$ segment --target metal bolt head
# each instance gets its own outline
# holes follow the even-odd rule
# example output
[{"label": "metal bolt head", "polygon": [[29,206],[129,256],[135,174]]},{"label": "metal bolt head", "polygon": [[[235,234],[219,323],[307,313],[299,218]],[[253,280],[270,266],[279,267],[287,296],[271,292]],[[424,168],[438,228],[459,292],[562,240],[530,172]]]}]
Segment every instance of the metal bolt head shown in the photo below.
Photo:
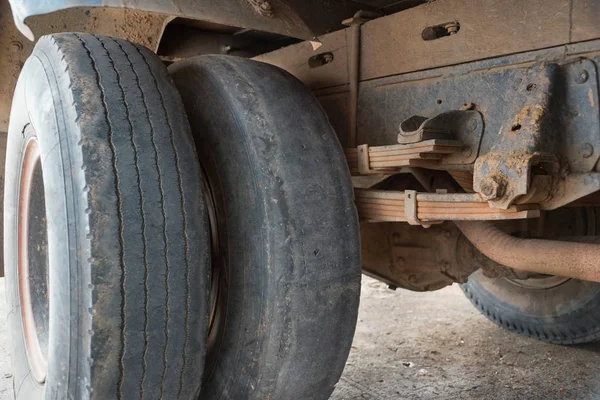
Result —
[{"label": "metal bolt head", "polygon": [[583,83],[587,82],[588,78],[589,78],[589,74],[587,70],[581,70],[578,74],[575,79],[575,82],[579,84],[583,84]]},{"label": "metal bolt head", "polygon": [[585,143],[581,145],[580,149],[580,153],[583,158],[588,158],[592,156],[594,152],[594,149],[592,145],[588,143]]},{"label": "metal bolt head", "polygon": [[493,200],[501,197],[504,191],[505,185],[504,180],[498,178],[498,177],[493,176],[486,179],[481,183],[480,188],[480,193],[485,200]]}]

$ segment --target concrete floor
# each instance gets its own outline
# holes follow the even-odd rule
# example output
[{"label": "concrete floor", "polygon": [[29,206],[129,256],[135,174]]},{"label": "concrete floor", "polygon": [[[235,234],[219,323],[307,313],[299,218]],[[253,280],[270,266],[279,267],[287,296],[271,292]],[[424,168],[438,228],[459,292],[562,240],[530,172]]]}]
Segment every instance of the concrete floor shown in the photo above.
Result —
[{"label": "concrete floor", "polygon": [[[391,291],[385,285],[366,277],[363,282],[362,299],[358,326],[352,350],[343,376],[331,400],[434,399],[499,399],[600,399],[600,344],[571,347],[548,345],[504,331],[489,322],[472,307],[457,286],[430,293],[415,293],[403,290]],[[0,399],[11,399],[11,383],[9,349],[5,323],[0,323]],[[0,278],[0,316],[4,318],[8,312],[4,299],[4,281]]]}]

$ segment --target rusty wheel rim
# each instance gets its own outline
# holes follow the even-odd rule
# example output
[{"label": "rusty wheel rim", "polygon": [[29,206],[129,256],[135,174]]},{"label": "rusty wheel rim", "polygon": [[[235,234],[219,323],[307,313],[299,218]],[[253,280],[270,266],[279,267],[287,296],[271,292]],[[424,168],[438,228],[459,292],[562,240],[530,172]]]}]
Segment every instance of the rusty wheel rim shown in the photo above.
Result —
[{"label": "rusty wheel rim", "polygon": [[40,152],[37,140],[31,138],[27,143],[22,161],[19,191],[18,222],[17,230],[18,238],[18,284],[23,335],[26,349],[27,357],[32,375],[37,382],[43,384],[47,376],[48,322],[49,309],[48,286],[47,246],[47,238],[44,189],[41,168]]}]

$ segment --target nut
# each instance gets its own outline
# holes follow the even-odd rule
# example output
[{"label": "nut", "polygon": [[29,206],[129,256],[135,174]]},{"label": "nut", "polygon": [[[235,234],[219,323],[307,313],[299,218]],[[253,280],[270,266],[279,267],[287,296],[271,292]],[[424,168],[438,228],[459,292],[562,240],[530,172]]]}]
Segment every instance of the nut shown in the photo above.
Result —
[{"label": "nut", "polygon": [[498,198],[502,196],[504,192],[506,184],[504,179],[499,176],[492,176],[485,179],[480,185],[480,193],[485,200],[493,200]]}]

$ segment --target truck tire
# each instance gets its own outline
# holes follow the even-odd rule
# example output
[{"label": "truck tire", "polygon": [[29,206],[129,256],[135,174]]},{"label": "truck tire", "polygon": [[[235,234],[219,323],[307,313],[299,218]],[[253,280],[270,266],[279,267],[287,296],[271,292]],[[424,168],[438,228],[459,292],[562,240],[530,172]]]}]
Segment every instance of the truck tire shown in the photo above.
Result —
[{"label": "truck tire", "polygon": [[514,280],[506,278],[488,278],[480,270],[468,277],[468,282],[460,286],[469,300],[483,315],[496,324],[508,330],[546,342],[558,344],[579,344],[600,340],[600,283],[550,276],[542,276],[525,280]]},{"label": "truck tire", "polygon": [[201,165],[206,173],[212,207],[211,227],[214,231],[213,283],[218,279],[213,296],[205,378],[201,392],[202,400],[231,399],[328,399],[341,375],[350,349],[357,317],[361,273],[358,220],[348,168],[340,145],[324,112],[314,97],[299,81],[280,69],[263,63],[226,56],[202,56],[172,64],[169,70],[181,94],[198,148]]},{"label": "truck tire", "polygon": [[69,33],[42,37],[24,66],[15,91],[9,127],[4,208],[4,245],[10,330],[12,338],[13,388],[16,399],[197,399],[204,360],[210,259],[208,219],[203,198],[199,164],[182,102],[160,60],[148,50],[125,41],[87,34]]}]

